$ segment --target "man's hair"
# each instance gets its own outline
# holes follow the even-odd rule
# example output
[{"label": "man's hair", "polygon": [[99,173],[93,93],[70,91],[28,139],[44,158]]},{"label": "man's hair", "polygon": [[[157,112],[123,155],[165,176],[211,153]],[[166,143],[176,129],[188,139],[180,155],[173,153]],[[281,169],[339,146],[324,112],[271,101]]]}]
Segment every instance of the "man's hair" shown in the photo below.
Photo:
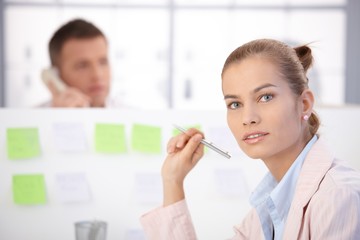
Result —
[{"label": "man's hair", "polygon": [[74,19],[61,26],[54,34],[50,40],[48,48],[49,48],[50,61],[52,66],[58,66],[59,62],[58,63],[60,53],[64,45],[68,40],[73,39],[85,39],[94,38],[100,36],[106,38],[101,30],[91,23],[82,19]]}]

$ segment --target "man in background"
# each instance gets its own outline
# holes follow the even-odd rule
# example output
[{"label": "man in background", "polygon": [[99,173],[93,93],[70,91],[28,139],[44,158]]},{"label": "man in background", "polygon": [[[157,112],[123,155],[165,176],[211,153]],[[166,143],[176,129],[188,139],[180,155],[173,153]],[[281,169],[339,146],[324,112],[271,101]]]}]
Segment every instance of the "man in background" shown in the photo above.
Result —
[{"label": "man in background", "polygon": [[[109,93],[111,76],[108,55],[108,45],[106,37],[96,26],[91,23],[81,19],[74,19],[61,26],[54,34],[49,43],[49,53],[52,67],[45,75],[43,71],[43,77],[47,78],[45,82],[51,93],[52,97],[51,102],[42,106],[53,107],[105,107],[107,104],[107,100]],[[56,77],[57,81],[50,79]]]}]

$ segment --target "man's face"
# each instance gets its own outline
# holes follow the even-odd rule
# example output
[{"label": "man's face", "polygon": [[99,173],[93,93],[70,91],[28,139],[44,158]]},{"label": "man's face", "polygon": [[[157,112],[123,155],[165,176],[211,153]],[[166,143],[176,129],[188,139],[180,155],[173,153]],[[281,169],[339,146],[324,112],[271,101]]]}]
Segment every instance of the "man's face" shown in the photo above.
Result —
[{"label": "man's face", "polygon": [[91,107],[104,107],[106,99],[109,93],[111,73],[108,58],[108,44],[103,36],[93,37],[95,38],[82,39],[78,39],[74,38],[69,40],[64,44],[59,57],[59,69],[60,77],[68,86],[76,88],[86,95],[91,98]]}]

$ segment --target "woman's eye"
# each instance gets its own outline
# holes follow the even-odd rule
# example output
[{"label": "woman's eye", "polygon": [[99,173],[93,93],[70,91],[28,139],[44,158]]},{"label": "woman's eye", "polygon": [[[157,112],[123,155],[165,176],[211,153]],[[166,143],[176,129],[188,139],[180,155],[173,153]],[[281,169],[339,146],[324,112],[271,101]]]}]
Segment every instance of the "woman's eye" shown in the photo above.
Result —
[{"label": "woman's eye", "polygon": [[267,102],[273,99],[273,95],[271,94],[265,94],[260,97],[260,102]]},{"label": "woman's eye", "polygon": [[229,104],[228,107],[228,108],[232,109],[236,109],[239,108],[240,104],[239,102],[233,102]]}]

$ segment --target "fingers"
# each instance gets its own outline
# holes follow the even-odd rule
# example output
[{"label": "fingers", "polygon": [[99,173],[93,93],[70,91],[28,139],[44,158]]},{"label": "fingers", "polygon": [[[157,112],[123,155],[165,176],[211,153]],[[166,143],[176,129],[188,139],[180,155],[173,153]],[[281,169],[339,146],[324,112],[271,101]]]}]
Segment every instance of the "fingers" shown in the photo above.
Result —
[{"label": "fingers", "polygon": [[191,137],[191,138],[185,146],[183,150],[184,158],[187,159],[191,159],[193,164],[198,162],[197,161],[201,158],[203,152],[202,149],[203,149],[203,145],[200,143],[202,139],[203,138],[201,134],[197,133],[196,134]]},{"label": "fingers", "polygon": [[57,96],[60,92],[57,88],[55,84],[54,85],[53,81],[47,81],[46,84],[52,95],[53,96]]},{"label": "fingers", "polygon": [[53,95],[52,106],[55,107],[89,107],[90,105],[90,98],[78,90],[74,88],[67,88],[65,91],[58,93],[55,95]]},{"label": "fingers", "polygon": [[179,150],[184,148],[184,147],[187,143],[191,137],[198,133],[199,134],[203,135],[200,131],[194,128],[190,128],[184,133],[182,133],[170,139],[167,146],[167,152],[169,153],[173,153]]},{"label": "fingers", "polygon": [[183,133],[182,133],[174,137],[169,141],[167,149],[168,149],[168,155],[165,160],[161,172],[162,172],[162,176],[164,188],[164,204],[168,204],[172,202],[178,201],[184,197],[182,186],[183,186],[183,182],[188,173],[190,172],[203,155],[204,149],[204,145],[200,143],[203,138],[203,134],[199,130],[195,129],[190,129]]},{"label": "fingers", "polygon": [[170,140],[168,144],[167,149],[168,154],[173,154],[179,152],[181,152],[181,159],[186,162],[190,163],[191,165],[195,165],[201,158],[203,155],[204,151],[204,147],[205,146],[200,143],[203,138],[203,133],[198,130],[194,128],[190,128],[192,129],[188,129],[185,133],[182,133],[174,137]]}]

